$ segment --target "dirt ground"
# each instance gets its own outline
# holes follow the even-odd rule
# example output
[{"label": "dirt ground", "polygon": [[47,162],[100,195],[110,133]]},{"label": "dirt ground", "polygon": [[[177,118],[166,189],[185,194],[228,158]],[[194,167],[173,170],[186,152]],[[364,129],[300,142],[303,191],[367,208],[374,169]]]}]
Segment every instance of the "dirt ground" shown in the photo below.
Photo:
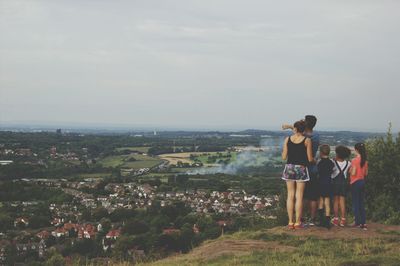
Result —
[{"label": "dirt ground", "polygon": [[294,247],[286,246],[273,241],[269,242],[262,241],[258,240],[224,240],[222,241],[212,242],[204,244],[197,248],[193,250],[190,254],[191,258],[196,259],[208,260],[213,259],[219,257],[223,255],[241,255],[250,254],[251,252],[263,250],[285,251],[289,251],[295,249]]}]

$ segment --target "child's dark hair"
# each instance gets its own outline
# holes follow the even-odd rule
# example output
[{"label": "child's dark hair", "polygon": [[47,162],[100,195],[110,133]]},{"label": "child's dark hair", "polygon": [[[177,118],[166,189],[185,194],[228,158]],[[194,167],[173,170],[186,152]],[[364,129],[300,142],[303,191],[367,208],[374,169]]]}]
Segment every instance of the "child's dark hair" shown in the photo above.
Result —
[{"label": "child's dark hair", "polygon": [[358,151],[361,157],[361,166],[362,168],[365,164],[367,160],[367,155],[366,148],[364,143],[357,143],[354,148],[355,148],[356,151]]},{"label": "child's dark hair", "polygon": [[336,154],[337,157],[343,160],[347,159],[349,158],[351,154],[351,150],[347,147],[342,145],[338,145],[340,146],[337,146],[335,150]]},{"label": "child's dark hair", "polygon": [[315,126],[317,122],[317,118],[313,115],[306,115],[305,118],[306,128],[312,130]]},{"label": "child's dark hair", "polygon": [[320,153],[323,155],[328,156],[330,155],[330,146],[325,144],[323,145],[321,145],[319,149],[320,149]]},{"label": "child's dark hair", "polygon": [[303,133],[304,133],[306,127],[306,123],[304,121],[300,120],[300,121],[295,122],[293,127],[298,131],[296,132]]}]

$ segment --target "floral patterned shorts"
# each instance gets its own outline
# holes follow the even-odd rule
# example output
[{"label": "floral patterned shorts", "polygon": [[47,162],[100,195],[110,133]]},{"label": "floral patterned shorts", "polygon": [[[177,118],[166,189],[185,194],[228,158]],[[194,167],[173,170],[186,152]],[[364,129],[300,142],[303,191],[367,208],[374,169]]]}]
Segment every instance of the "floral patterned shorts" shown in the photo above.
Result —
[{"label": "floral patterned shorts", "polygon": [[283,174],[282,179],[286,181],[306,182],[310,180],[308,169],[307,167],[302,165],[286,164]]}]

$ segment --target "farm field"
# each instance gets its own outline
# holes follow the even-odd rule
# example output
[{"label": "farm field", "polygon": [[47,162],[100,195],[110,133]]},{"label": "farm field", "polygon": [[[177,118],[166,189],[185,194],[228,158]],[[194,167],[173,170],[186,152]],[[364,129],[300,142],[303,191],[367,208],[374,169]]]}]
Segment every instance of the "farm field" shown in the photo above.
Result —
[{"label": "farm field", "polygon": [[189,172],[194,169],[196,168],[187,168],[183,167],[183,168],[176,167],[172,167],[171,169],[170,167],[170,172],[173,173],[185,173]]},{"label": "farm field", "polygon": [[85,178],[102,178],[109,177],[111,175],[111,171],[110,173],[85,173],[74,175],[73,175],[74,177]]},{"label": "farm field", "polygon": [[117,151],[121,151],[128,150],[133,152],[137,151],[135,152],[147,153],[150,147],[122,147],[114,149]]},{"label": "farm field", "polygon": [[[174,164],[175,166],[178,162],[179,161],[183,163],[192,163],[194,162],[190,160],[190,155],[192,154],[196,154],[195,152],[191,153],[178,153],[164,154],[157,156],[160,158],[169,162],[169,164]],[[203,153],[199,153],[197,154],[202,154]]]},{"label": "farm field", "polygon": [[100,163],[105,167],[114,167],[131,168],[135,169],[146,168],[152,168],[163,162],[160,159],[144,155],[136,154],[132,155],[126,155],[110,156],[103,158],[105,159],[100,160]]},{"label": "farm field", "polygon": [[[178,153],[164,154],[157,156],[160,158],[164,160],[166,160],[171,164],[175,165],[179,162],[192,164],[195,162],[194,161],[190,159],[191,155],[195,157],[205,166],[215,166],[219,165],[216,163],[212,163],[208,162],[210,157],[214,157],[215,156],[217,157],[217,161],[220,159],[224,160],[228,159],[228,157],[224,157],[229,153],[225,152],[189,152],[185,153]],[[231,155],[230,162],[234,161],[237,157],[237,153],[236,152],[232,152],[230,153]],[[219,158],[218,157],[220,153],[223,157]]]},{"label": "farm field", "polygon": [[[196,156],[196,159],[203,163],[203,165],[207,165],[212,166],[218,165],[218,163],[217,164],[213,163],[210,163],[209,161],[212,157],[216,157],[216,163],[219,160],[229,160],[228,164],[230,162],[236,161],[237,157],[237,153],[235,152],[229,152],[231,153],[225,152],[211,152],[213,153],[208,153],[204,154],[204,153],[198,156]],[[227,156],[230,155],[230,157]]]}]

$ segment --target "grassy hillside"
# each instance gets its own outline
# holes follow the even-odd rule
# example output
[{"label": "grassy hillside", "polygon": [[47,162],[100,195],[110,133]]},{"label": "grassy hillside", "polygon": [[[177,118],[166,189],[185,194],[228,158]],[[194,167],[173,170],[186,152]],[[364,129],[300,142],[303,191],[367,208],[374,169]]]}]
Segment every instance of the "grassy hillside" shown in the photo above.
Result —
[{"label": "grassy hillside", "polygon": [[[213,241],[208,241],[188,254],[179,255],[143,265],[167,266],[184,265],[400,265],[400,226],[385,226],[377,224],[371,224],[368,231],[363,231],[357,228],[333,228],[329,231],[321,228],[315,228],[298,231],[290,231],[282,227],[266,230],[241,232],[225,236]],[[120,264],[119,266],[128,265]]]}]

